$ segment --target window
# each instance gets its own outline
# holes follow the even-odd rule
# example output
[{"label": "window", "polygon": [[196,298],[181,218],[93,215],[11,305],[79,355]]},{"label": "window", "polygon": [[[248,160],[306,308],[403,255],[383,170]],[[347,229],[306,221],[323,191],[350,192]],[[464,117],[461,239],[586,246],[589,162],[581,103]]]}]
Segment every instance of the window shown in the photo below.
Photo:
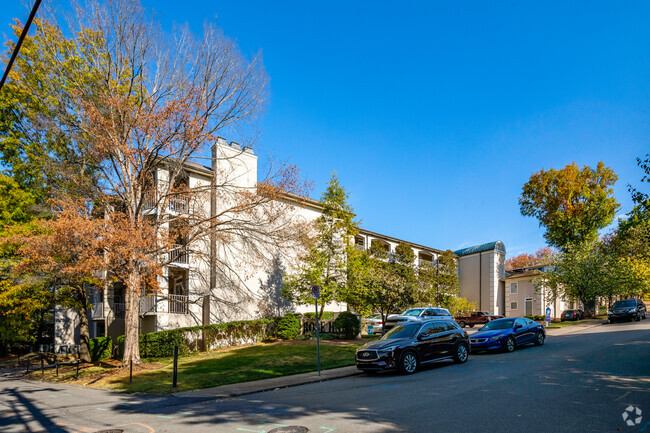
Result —
[{"label": "window", "polygon": [[510,283],[510,294],[517,294],[518,292],[518,283],[514,282],[512,283]]},{"label": "window", "polygon": [[446,323],[447,329],[447,330],[451,331],[455,331],[456,330],[461,329],[459,325],[455,322],[454,321],[450,321]]},{"label": "window", "polygon": [[512,310],[516,310],[518,309],[518,305],[517,302],[511,302],[510,305],[510,309]]}]

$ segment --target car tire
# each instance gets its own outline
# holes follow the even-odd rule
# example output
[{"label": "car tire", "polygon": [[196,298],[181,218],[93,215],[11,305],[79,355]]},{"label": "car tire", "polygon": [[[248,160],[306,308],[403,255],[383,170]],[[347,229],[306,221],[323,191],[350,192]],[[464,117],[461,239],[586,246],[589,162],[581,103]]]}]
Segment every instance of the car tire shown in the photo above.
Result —
[{"label": "car tire", "polygon": [[538,346],[544,345],[545,337],[543,333],[544,332],[538,331],[536,335],[535,341],[534,344]]},{"label": "car tire", "polygon": [[641,316],[640,313],[637,313],[637,314],[634,319],[634,320],[638,322],[641,320]]},{"label": "car tire", "polygon": [[467,361],[469,357],[469,349],[467,345],[465,343],[461,342],[462,343],[459,343],[456,349],[455,353],[453,357],[454,362],[460,364],[467,362]]},{"label": "car tire", "polygon": [[466,327],[466,323],[465,321],[461,321],[458,323],[461,328],[465,328]]},{"label": "car tire", "polygon": [[513,337],[511,336],[509,336],[506,340],[504,344],[504,351],[507,352],[512,352],[514,351],[516,347],[516,343]]},{"label": "car tire", "polygon": [[412,374],[416,372],[418,368],[419,364],[417,356],[413,351],[409,350],[404,352],[400,357],[399,364],[400,371],[405,374]]},{"label": "car tire", "polygon": [[474,326],[474,324],[472,323],[468,325],[470,327],[468,328],[473,328]]}]

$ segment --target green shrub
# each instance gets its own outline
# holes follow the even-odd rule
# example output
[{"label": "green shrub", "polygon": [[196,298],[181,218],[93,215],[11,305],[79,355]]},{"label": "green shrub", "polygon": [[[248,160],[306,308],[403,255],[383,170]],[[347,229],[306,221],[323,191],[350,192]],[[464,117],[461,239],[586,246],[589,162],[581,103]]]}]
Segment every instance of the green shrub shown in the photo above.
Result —
[{"label": "green shrub", "polygon": [[[178,344],[178,355],[185,355],[205,348],[209,350],[214,347],[225,347],[252,341],[261,341],[267,337],[269,330],[273,325],[274,321],[270,319],[259,319],[261,320],[241,321],[182,328],[139,335],[140,355],[145,358],[173,357],[173,347]],[[118,337],[119,354],[124,355],[124,335]],[[199,344],[202,340],[204,348]]]},{"label": "green shrub", "polygon": [[524,317],[531,319],[531,320],[540,321],[545,321],[545,317],[547,316],[541,315],[527,315]]},{"label": "green shrub", "polygon": [[348,312],[341,312],[334,322],[334,326],[337,331],[337,333],[342,334],[343,337],[347,339],[351,339],[355,338],[360,333],[361,325],[360,321],[355,314]]},{"label": "green shrub", "polygon": [[111,357],[112,353],[112,339],[109,337],[98,337],[89,340],[89,348],[92,361],[100,361]]},{"label": "green shrub", "polygon": [[292,313],[288,313],[278,322],[278,337],[287,340],[295,338],[296,336],[300,334],[300,321],[298,317]]}]

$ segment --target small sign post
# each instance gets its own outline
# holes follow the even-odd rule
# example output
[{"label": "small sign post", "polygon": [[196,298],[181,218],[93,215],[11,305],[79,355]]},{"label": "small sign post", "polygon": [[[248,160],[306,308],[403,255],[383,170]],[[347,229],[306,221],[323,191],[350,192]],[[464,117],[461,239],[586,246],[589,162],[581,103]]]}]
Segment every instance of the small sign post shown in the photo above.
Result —
[{"label": "small sign post", "polygon": [[312,292],[312,296],[315,301],[315,325],[317,340],[317,353],[318,371],[318,375],[321,376],[321,364],[320,353],[319,332],[318,309],[318,300],[320,297],[320,287],[317,285],[311,285]]},{"label": "small sign post", "polygon": [[547,307],[546,310],[546,318],[545,316],[546,326],[548,327],[551,321],[551,311],[550,307]]},{"label": "small sign post", "polygon": [[368,334],[369,335],[375,335],[373,334],[374,330],[373,325],[369,325],[367,326]]}]

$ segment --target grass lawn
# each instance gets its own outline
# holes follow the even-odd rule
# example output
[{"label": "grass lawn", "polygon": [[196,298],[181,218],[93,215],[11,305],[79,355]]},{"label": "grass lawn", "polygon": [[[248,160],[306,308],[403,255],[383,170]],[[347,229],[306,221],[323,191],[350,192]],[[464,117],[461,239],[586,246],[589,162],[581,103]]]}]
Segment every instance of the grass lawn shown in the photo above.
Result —
[{"label": "grass lawn", "polygon": [[[290,342],[262,343],[230,350],[193,355],[180,358],[178,362],[178,385],[175,391],[184,391],[308,372],[317,370],[315,341],[288,341]],[[61,371],[57,380],[53,371],[48,371],[42,376],[40,371],[32,373],[32,377],[69,383],[86,384],[93,379],[99,379],[90,386],[124,390],[131,392],[172,393],[172,382],[173,360],[169,358],[145,363],[133,370],[133,383],[129,385],[129,368],[121,368],[105,363],[100,366],[90,366],[80,369],[79,380],[74,380],[74,370]],[[321,366],[325,369],[354,365],[354,351],[363,341],[321,341]]]},{"label": "grass lawn", "polygon": [[571,321],[557,322],[551,323],[548,327],[548,329],[561,328],[581,324],[598,323],[603,319],[598,317],[594,319],[592,318],[584,319],[576,321]]}]

